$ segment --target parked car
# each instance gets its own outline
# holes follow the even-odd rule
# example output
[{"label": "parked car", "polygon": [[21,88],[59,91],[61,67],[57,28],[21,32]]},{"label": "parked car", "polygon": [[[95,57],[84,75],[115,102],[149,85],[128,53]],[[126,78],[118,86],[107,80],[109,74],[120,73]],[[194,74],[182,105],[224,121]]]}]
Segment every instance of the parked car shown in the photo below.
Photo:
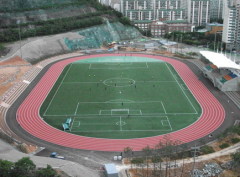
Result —
[{"label": "parked car", "polygon": [[60,159],[65,159],[65,157],[61,156],[56,152],[52,152],[50,155],[50,157]]}]

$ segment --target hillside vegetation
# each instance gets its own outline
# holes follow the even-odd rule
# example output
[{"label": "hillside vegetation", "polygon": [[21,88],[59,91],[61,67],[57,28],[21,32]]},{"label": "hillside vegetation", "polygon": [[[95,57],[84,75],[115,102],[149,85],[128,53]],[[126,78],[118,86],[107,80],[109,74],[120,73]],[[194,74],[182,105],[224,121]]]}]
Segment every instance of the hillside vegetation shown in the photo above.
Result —
[{"label": "hillside vegetation", "polygon": [[63,33],[69,31],[76,30],[93,26],[103,24],[105,19],[107,19],[111,22],[120,22],[126,25],[130,25],[130,21],[121,15],[122,14],[109,7],[101,5],[97,0],[14,0],[10,1],[6,0],[2,0],[0,3],[0,42],[8,42],[15,41],[20,39],[19,32],[22,39],[30,37],[48,35]]}]

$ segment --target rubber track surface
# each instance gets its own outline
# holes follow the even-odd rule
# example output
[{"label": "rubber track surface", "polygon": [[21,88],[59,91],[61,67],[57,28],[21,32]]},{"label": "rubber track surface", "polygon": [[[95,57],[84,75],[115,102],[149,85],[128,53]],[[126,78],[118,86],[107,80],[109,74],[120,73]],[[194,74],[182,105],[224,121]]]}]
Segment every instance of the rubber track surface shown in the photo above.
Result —
[{"label": "rubber track surface", "polygon": [[[32,135],[49,142],[67,147],[79,149],[103,151],[122,151],[124,148],[129,147],[136,151],[141,150],[148,145],[153,148],[160,140],[164,141],[166,137],[165,135],[161,135],[152,137],[131,139],[108,139],[87,137],[71,134],[52,127],[42,120],[39,114],[40,107],[66,65],[78,60],[96,57],[115,56],[123,56],[120,54],[99,54],[97,55],[83,56],[67,59],[53,64],[45,74],[17,110],[17,121],[22,127],[24,129]],[[190,90],[202,108],[202,114],[198,120],[193,124],[183,129],[167,134],[171,140],[178,140],[183,143],[187,143],[208,135],[219,127],[223,123],[225,116],[225,111],[223,107],[220,103],[204,85],[190,69],[187,65],[177,60],[166,57],[141,54],[129,54],[129,56],[145,57],[157,59],[167,62],[173,66]]]}]

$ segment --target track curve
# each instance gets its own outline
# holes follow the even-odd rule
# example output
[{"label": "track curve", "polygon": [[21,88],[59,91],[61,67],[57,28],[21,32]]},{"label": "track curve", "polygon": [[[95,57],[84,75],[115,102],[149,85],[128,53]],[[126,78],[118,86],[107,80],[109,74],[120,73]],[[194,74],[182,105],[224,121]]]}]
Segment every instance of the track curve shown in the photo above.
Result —
[{"label": "track curve", "polygon": [[[126,146],[130,147],[135,151],[141,150],[148,145],[153,148],[160,140],[164,140],[166,136],[162,135],[152,137],[131,139],[107,139],[87,137],[67,133],[52,127],[42,120],[39,114],[40,107],[66,65],[78,60],[96,57],[113,56],[123,56],[120,54],[99,54],[97,55],[83,56],[67,59],[53,64],[41,79],[17,110],[17,120],[21,127],[34,136],[46,141],[63,146],[72,148],[89,150],[106,151],[122,151]],[[167,134],[171,140],[177,140],[183,143],[187,143],[203,137],[209,134],[218,128],[223,122],[225,118],[225,111],[223,107],[220,103],[205,86],[202,82],[200,82],[196,76],[187,65],[177,60],[166,57],[141,54],[131,54],[131,56],[145,57],[162,60],[171,64],[188,87],[202,108],[202,115],[195,123],[183,129]]]}]

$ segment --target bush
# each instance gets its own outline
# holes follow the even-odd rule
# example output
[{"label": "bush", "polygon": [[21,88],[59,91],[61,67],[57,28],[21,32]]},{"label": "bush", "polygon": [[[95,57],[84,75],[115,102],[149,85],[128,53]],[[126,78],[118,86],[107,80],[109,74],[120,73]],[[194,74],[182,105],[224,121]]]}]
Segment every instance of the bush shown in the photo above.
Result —
[{"label": "bush", "polygon": [[240,135],[240,126],[233,126],[231,130],[233,133],[238,133],[236,134]]},{"label": "bush", "polygon": [[228,143],[224,143],[218,146],[222,149],[226,148],[230,146]]},{"label": "bush", "polygon": [[126,25],[130,25],[131,27],[131,22],[129,18],[127,17],[122,17],[118,20],[123,24]]},{"label": "bush", "polygon": [[239,142],[240,142],[240,139],[238,138],[232,138],[231,141],[234,145],[235,144]]},{"label": "bush", "polygon": [[29,152],[27,150],[27,145],[23,143],[24,144],[20,144],[16,147],[22,152],[25,153]]},{"label": "bush", "polygon": [[199,55],[195,52],[188,52],[187,54],[190,55],[195,56]]},{"label": "bush", "polygon": [[234,163],[235,168],[236,167],[239,167],[240,163],[240,152],[237,152],[231,155],[231,156]]},{"label": "bush", "polygon": [[202,147],[201,148],[201,152],[204,154],[209,154],[215,152],[213,148],[213,147],[206,145]]},{"label": "bush", "polygon": [[4,50],[6,48],[3,46],[4,45],[0,43],[0,51]]},{"label": "bush", "polygon": [[10,144],[12,144],[14,141],[11,137],[0,131],[0,138],[2,139]]}]

